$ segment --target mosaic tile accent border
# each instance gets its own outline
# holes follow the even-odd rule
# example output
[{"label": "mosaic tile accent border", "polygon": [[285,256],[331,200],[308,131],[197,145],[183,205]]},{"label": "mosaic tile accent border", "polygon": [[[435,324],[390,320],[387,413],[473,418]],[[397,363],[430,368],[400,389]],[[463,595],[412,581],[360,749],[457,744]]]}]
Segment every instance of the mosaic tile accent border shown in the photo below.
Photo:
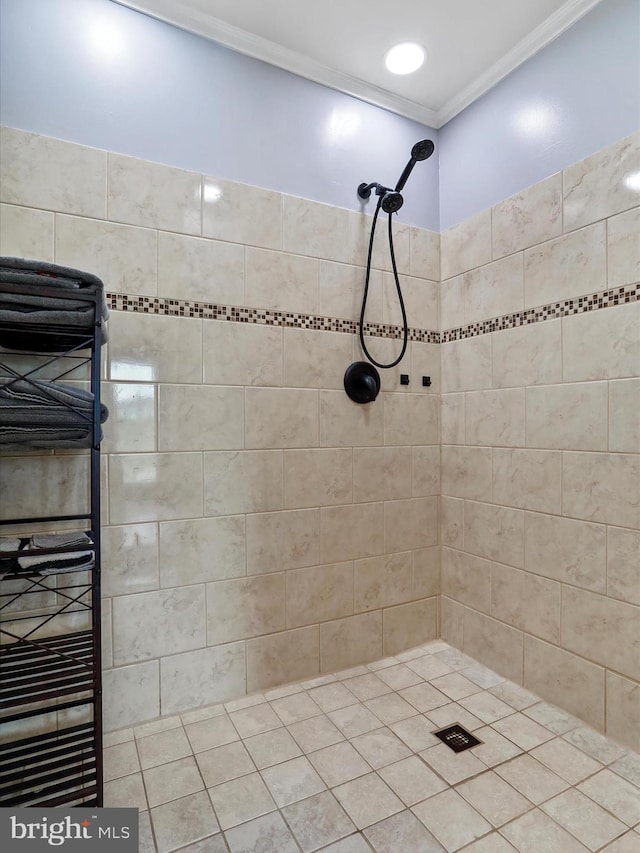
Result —
[{"label": "mosaic tile accent border", "polygon": [[[112,310],[182,317],[267,325],[354,334],[358,332],[359,324],[351,320],[299,313],[267,310],[172,299],[112,293],[106,293],[107,303]],[[442,332],[411,328],[408,335],[411,341],[438,344],[460,340],[503,330],[634,302],[640,300],[640,282],[621,287],[554,303],[451,329]],[[365,327],[365,335],[373,337],[399,339],[402,335],[401,326],[367,323]]]}]

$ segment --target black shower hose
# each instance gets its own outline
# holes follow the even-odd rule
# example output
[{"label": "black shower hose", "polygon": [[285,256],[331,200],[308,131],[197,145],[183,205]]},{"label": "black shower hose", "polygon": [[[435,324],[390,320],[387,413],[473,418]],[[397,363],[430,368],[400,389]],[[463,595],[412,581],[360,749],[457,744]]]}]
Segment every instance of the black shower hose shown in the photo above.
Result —
[{"label": "black shower hose", "polygon": [[403,320],[403,342],[401,352],[395,360],[387,364],[380,363],[373,358],[366,347],[364,336],[364,322],[369,286],[375,230],[383,199],[380,195],[373,218],[368,253],[365,281],[361,311],[360,315],[359,336],[362,349],[369,361],[378,368],[385,369],[393,368],[401,361],[405,354],[408,342],[408,327],[405,307],[395,259],[392,230],[392,213],[388,212],[388,233],[390,254],[394,278]]}]

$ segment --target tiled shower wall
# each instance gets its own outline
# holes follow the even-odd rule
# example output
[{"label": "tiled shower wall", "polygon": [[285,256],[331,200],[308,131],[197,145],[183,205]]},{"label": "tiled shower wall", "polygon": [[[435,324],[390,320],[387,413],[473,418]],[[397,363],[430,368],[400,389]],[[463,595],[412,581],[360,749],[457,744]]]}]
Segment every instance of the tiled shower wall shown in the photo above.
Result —
[{"label": "tiled shower wall", "polygon": [[[364,274],[370,217],[329,206],[7,128],[2,135],[1,253],[48,260],[94,272],[104,280],[112,306],[104,364],[104,397],[111,414],[105,426],[103,507],[104,679],[105,725],[111,729],[394,653],[438,636],[439,554],[439,376],[438,319],[439,235],[397,224],[396,251],[413,337],[401,366],[384,374],[383,394],[368,407],[351,403],[342,387],[344,368],[361,355],[354,331]],[[2,458],[3,515],[49,513],[83,500],[86,486],[86,457],[65,453],[34,453]],[[402,343],[394,336],[399,317],[387,255],[376,247],[368,313],[371,351],[378,360],[392,360]],[[399,385],[400,370],[411,375],[409,387]],[[34,482],[41,506],[34,507]]]},{"label": "tiled shower wall", "polygon": [[442,332],[442,634],[445,639],[514,680],[636,749],[640,749],[640,370],[640,210],[637,206],[640,172],[640,136],[636,135],[584,160],[442,234],[441,328]]}]

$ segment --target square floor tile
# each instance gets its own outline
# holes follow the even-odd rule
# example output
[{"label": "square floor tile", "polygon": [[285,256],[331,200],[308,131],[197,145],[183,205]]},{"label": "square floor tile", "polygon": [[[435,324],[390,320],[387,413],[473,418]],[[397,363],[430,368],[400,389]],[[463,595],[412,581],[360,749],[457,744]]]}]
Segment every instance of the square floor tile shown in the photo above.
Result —
[{"label": "square floor tile", "polygon": [[459,703],[476,717],[480,719],[486,724],[490,724],[499,719],[512,715],[515,712],[511,706],[496,697],[488,691],[484,691],[461,699],[460,698]]},{"label": "square floor tile", "polygon": [[347,679],[344,683],[347,688],[361,701],[362,701],[392,692],[392,689],[373,673],[366,673],[366,674]]},{"label": "square floor tile", "polygon": [[412,660],[407,662],[406,666],[414,671],[425,680],[429,681],[453,672],[453,669],[444,662],[433,656],[427,656]]},{"label": "square floor tile", "polygon": [[352,740],[352,744],[369,764],[376,769],[395,762],[411,755],[410,749],[391,731],[387,728],[382,728],[377,730],[360,735]]},{"label": "square floor tile", "polygon": [[639,835],[635,832],[628,832],[628,833],[610,844],[606,849],[606,853],[637,853],[638,849],[638,843]]},{"label": "square floor tile", "polygon": [[127,728],[109,732],[103,732],[103,748],[107,748],[119,744],[127,742],[133,742],[134,738],[133,731],[131,728]]},{"label": "square floor tile", "polygon": [[572,730],[563,735],[564,739],[602,763],[607,765],[620,758],[626,753],[625,749],[594,730],[584,726]]},{"label": "square floor tile", "polygon": [[450,647],[440,652],[436,653],[436,657],[440,660],[445,662],[454,670],[460,670],[477,663],[477,661],[455,648]]},{"label": "square floor tile", "polygon": [[230,717],[232,722],[242,738],[244,738],[273,729],[278,728],[282,725],[281,721],[267,702],[230,713]]},{"label": "square floor tile", "polygon": [[371,772],[371,768],[350,743],[344,741],[312,753],[307,756],[328,787],[332,788],[358,777]]},{"label": "square floor tile", "polygon": [[529,755],[522,755],[506,763],[496,767],[496,773],[533,803],[537,805],[558,794],[569,787],[566,781],[541,764]]},{"label": "square floor tile", "polygon": [[417,715],[390,725],[389,727],[413,752],[417,752],[440,743],[432,732],[439,727],[433,724],[430,719],[423,715]]},{"label": "square floor tile", "polygon": [[305,753],[311,752],[342,741],[344,737],[340,731],[327,716],[322,715],[292,724],[287,728]]},{"label": "square floor tile", "polygon": [[294,834],[304,853],[309,853],[351,834],[355,829],[354,825],[341,806],[330,792],[326,791],[312,797],[288,806],[283,809],[283,814]]},{"label": "square floor tile", "polygon": [[382,724],[381,720],[370,710],[363,705],[354,705],[329,713],[329,717],[332,721],[348,739],[363,733],[379,728]]},{"label": "square floor tile", "polygon": [[244,739],[244,744],[259,770],[301,755],[301,751],[289,732],[283,727]]},{"label": "square floor tile", "polygon": [[276,803],[281,807],[313,795],[324,790],[326,786],[306,757],[302,756],[263,770],[262,775]]},{"label": "square floor tile", "polygon": [[376,715],[383,723],[388,724],[413,716],[417,713],[416,709],[399,695],[394,693],[368,700],[364,703],[366,707]]},{"label": "square floor tile", "polygon": [[103,748],[103,776],[105,782],[140,771],[140,766],[135,745],[130,741]]},{"label": "square floor tile", "polygon": [[557,735],[561,735],[579,726],[581,721],[571,715],[552,705],[544,702],[540,702],[531,706],[524,711],[524,714],[542,725]]},{"label": "square floor tile", "polygon": [[640,788],[640,755],[633,753],[629,753],[616,761],[610,765],[610,769],[627,780],[631,782]]},{"label": "square floor tile", "polygon": [[364,839],[362,835],[358,833],[349,836],[322,849],[322,853],[371,853],[371,848]]},{"label": "square floor tile", "polygon": [[289,684],[266,691],[264,695],[267,701],[272,702],[277,699],[284,698],[288,696],[303,692],[303,687],[299,684]]},{"label": "square floor tile", "polygon": [[421,683],[424,680],[416,672],[403,664],[380,670],[378,677],[396,691]]},{"label": "square floor tile", "polygon": [[263,703],[267,700],[263,694],[254,694],[252,695],[242,696],[237,699],[226,702],[224,706],[227,712],[229,713],[258,705]]},{"label": "square floor tile", "polygon": [[105,807],[122,808],[129,807],[133,807],[143,811],[147,809],[147,803],[143,780],[141,773],[137,773],[124,777],[104,783],[104,789],[103,798]]},{"label": "square floor tile", "polygon": [[521,748],[517,746],[511,741],[504,737],[489,726],[485,726],[478,729],[473,729],[473,734],[482,741],[482,744],[473,748],[474,754],[485,764],[491,768],[522,753]]},{"label": "square floor tile", "polygon": [[481,687],[487,689],[505,681],[504,677],[492,670],[478,663],[476,663],[461,670],[461,674]]},{"label": "square floor tile", "polygon": [[337,674],[324,674],[301,682],[301,686],[306,690],[309,690],[313,688],[338,681]]},{"label": "square floor tile", "polygon": [[175,800],[155,808],[150,812],[159,853],[167,853],[219,832],[219,827],[207,793],[203,791],[181,799]]},{"label": "square floor tile", "polygon": [[588,849],[547,816],[536,809],[526,814],[504,827],[500,830],[520,853],[574,853],[585,853]]},{"label": "square floor tile", "polygon": [[321,713],[321,709],[307,693],[300,693],[291,696],[276,700],[271,703],[273,708],[284,724],[287,725],[319,715]]},{"label": "square floor tile", "polygon": [[603,765],[560,737],[545,743],[531,751],[530,755],[571,784],[575,785],[602,769]]},{"label": "square floor tile", "polygon": [[412,812],[405,810],[365,829],[364,833],[377,853],[432,853],[443,853],[444,848],[415,816]]},{"label": "square floor tile", "polygon": [[289,829],[279,813],[274,812],[227,830],[225,834],[231,853],[299,853],[299,849]]},{"label": "square floor tile", "polygon": [[181,719],[184,726],[207,719],[225,714],[224,705],[220,703],[213,705],[207,706],[189,711],[181,714]]},{"label": "square floor tile", "polygon": [[407,806],[411,806],[443,790],[447,787],[446,783],[430,769],[426,765],[418,756],[411,756],[407,758],[385,767],[379,770],[379,774],[388,785],[402,800]]},{"label": "square floor tile", "polygon": [[516,853],[515,848],[504,838],[496,832],[493,832],[476,841],[464,849],[464,853]]},{"label": "square floor tile", "polygon": [[403,804],[399,799],[377,774],[372,773],[344,784],[334,789],[333,793],[358,828],[362,829],[404,809]]},{"label": "square floor tile", "polygon": [[[222,833],[209,836],[180,849],[179,853],[229,853],[229,849]],[[156,852],[154,847],[153,853]]]},{"label": "square floor tile", "polygon": [[479,814],[454,790],[447,790],[413,807],[413,812],[436,838],[442,843],[446,850],[452,853],[490,831],[492,826]]},{"label": "square floor tile", "polygon": [[458,753],[454,752],[444,744],[440,743],[419,753],[422,759],[451,785],[452,785],[486,771],[487,767],[468,750]]},{"label": "square floor tile", "polygon": [[255,772],[256,768],[245,747],[241,742],[238,741],[196,754],[196,760],[206,786],[209,788],[249,773]]},{"label": "square floor tile", "polygon": [[188,756],[192,754],[192,750],[183,728],[174,728],[137,740],[137,747],[141,766],[143,770]]},{"label": "square floor tile", "polygon": [[455,701],[483,690],[477,684],[466,678],[458,672],[452,672],[450,674],[431,680],[431,684],[451,699]]},{"label": "square floor tile", "polygon": [[520,794],[492,771],[489,771],[457,786],[456,790],[485,818],[496,828],[521,815],[532,808],[532,803]]},{"label": "square floor tile", "polygon": [[545,728],[523,714],[518,712],[510,716],[497,721],[492,725],[496,730],[515,743],[526,751],[531,749],[553,738],[553,734]]},{"label": "square floor tile", "polygon": [[628,829],[623,823],[609,814],[592,800],[577,790],[568,790],[543,804],[541,808],[545,813],[581,841],[592,851],[596,851],[602,846],[623,834]]},{"label": "square floor tile", "polygon": [[139,813],[138,830],[138,853],[156,853],[156,847],[151,826],[151,821],[148,811]]},{"label": "square floor tile", "polygon": [[425,715],[429,720],[433,722],[433,729],[445,728],[449,725],[457,722],[469,731],[473,731],[483,726],[483,722],[458,703],[452,703],[450,702],[439,707],[430,709]]},{"label": "square floor tile", "polygon": [[392,656],[371,662],[366,665],[367,669],[371,671],[378,671],[385,668],[396,665],[401,662],[396,658]]},{"label": "square floor tile", "polygon": [[133,731],[136,739],[147,737],[151,735],[166,731],[170,729],[181,728],[182,722],[180,716],[173,716],[169,717],[164,717],[136,726]]},{"label": "square floor tile", "polygon": [[149,806],[153,807],[204,790],[204,784],[194,758],[189,757],[143,771],[143,775]]},{"label": "square floor tile", "polygon": [[270,794],[261,777],[258,773],[253,773],[208,789],[221,827],[225,830],[237,825],[275,810],[276,806]]},{"label": "square floor tile", "polygon": [[429,683],[421,683],[401,690],[400,695],[420,712],[428,712],[432,709],[449,704],[449,698]]},{"label": "square floor tile", "polygon": [[358,698],[352,693],[340,682],[334,683],[315,688],[308,692],[308,696],[325,712],[336,710],[358,703]]},{"label": "square floor tile", "polygon": [[185,729],[192,748],[195,753],[209,749],[231,742],[239,740],[239,735],[227,715],[220,715],[187,725]]},{"label": "square floor tile", "polygon": [[540,701],[539,697],[510,681],[505,681],[491,688],[490,692],[511,706],[516,710],[520,711]]},{"label": "square floor tile", "polygon": [[366,665],[358,665],[341,670],[340,670],[335,673],[335,678],[338,680],[343,680],[352,678],[370,673]]},{"label": "square floor tile", "polygon": [[609,769],[605,769],[578,785],[578,789],[605,808],[622,821],[629,826],[633,826],[640,821],[640,795],[637,788],[633,784],[617,775]]}]

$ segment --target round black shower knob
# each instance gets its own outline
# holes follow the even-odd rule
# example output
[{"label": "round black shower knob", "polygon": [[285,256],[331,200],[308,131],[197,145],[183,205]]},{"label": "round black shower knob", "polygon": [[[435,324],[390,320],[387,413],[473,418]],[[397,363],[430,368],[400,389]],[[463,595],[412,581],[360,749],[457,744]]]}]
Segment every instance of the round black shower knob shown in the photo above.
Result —
[{"label": "round black shower knob", "polygon": [[344,378],[344,385],[346,393],[354,402],[363,404],[371,402],[375,400],[380,390],[380,377],[378,372],[374,366],[368,362],[360,361],[352,364],[347,368]]}]

